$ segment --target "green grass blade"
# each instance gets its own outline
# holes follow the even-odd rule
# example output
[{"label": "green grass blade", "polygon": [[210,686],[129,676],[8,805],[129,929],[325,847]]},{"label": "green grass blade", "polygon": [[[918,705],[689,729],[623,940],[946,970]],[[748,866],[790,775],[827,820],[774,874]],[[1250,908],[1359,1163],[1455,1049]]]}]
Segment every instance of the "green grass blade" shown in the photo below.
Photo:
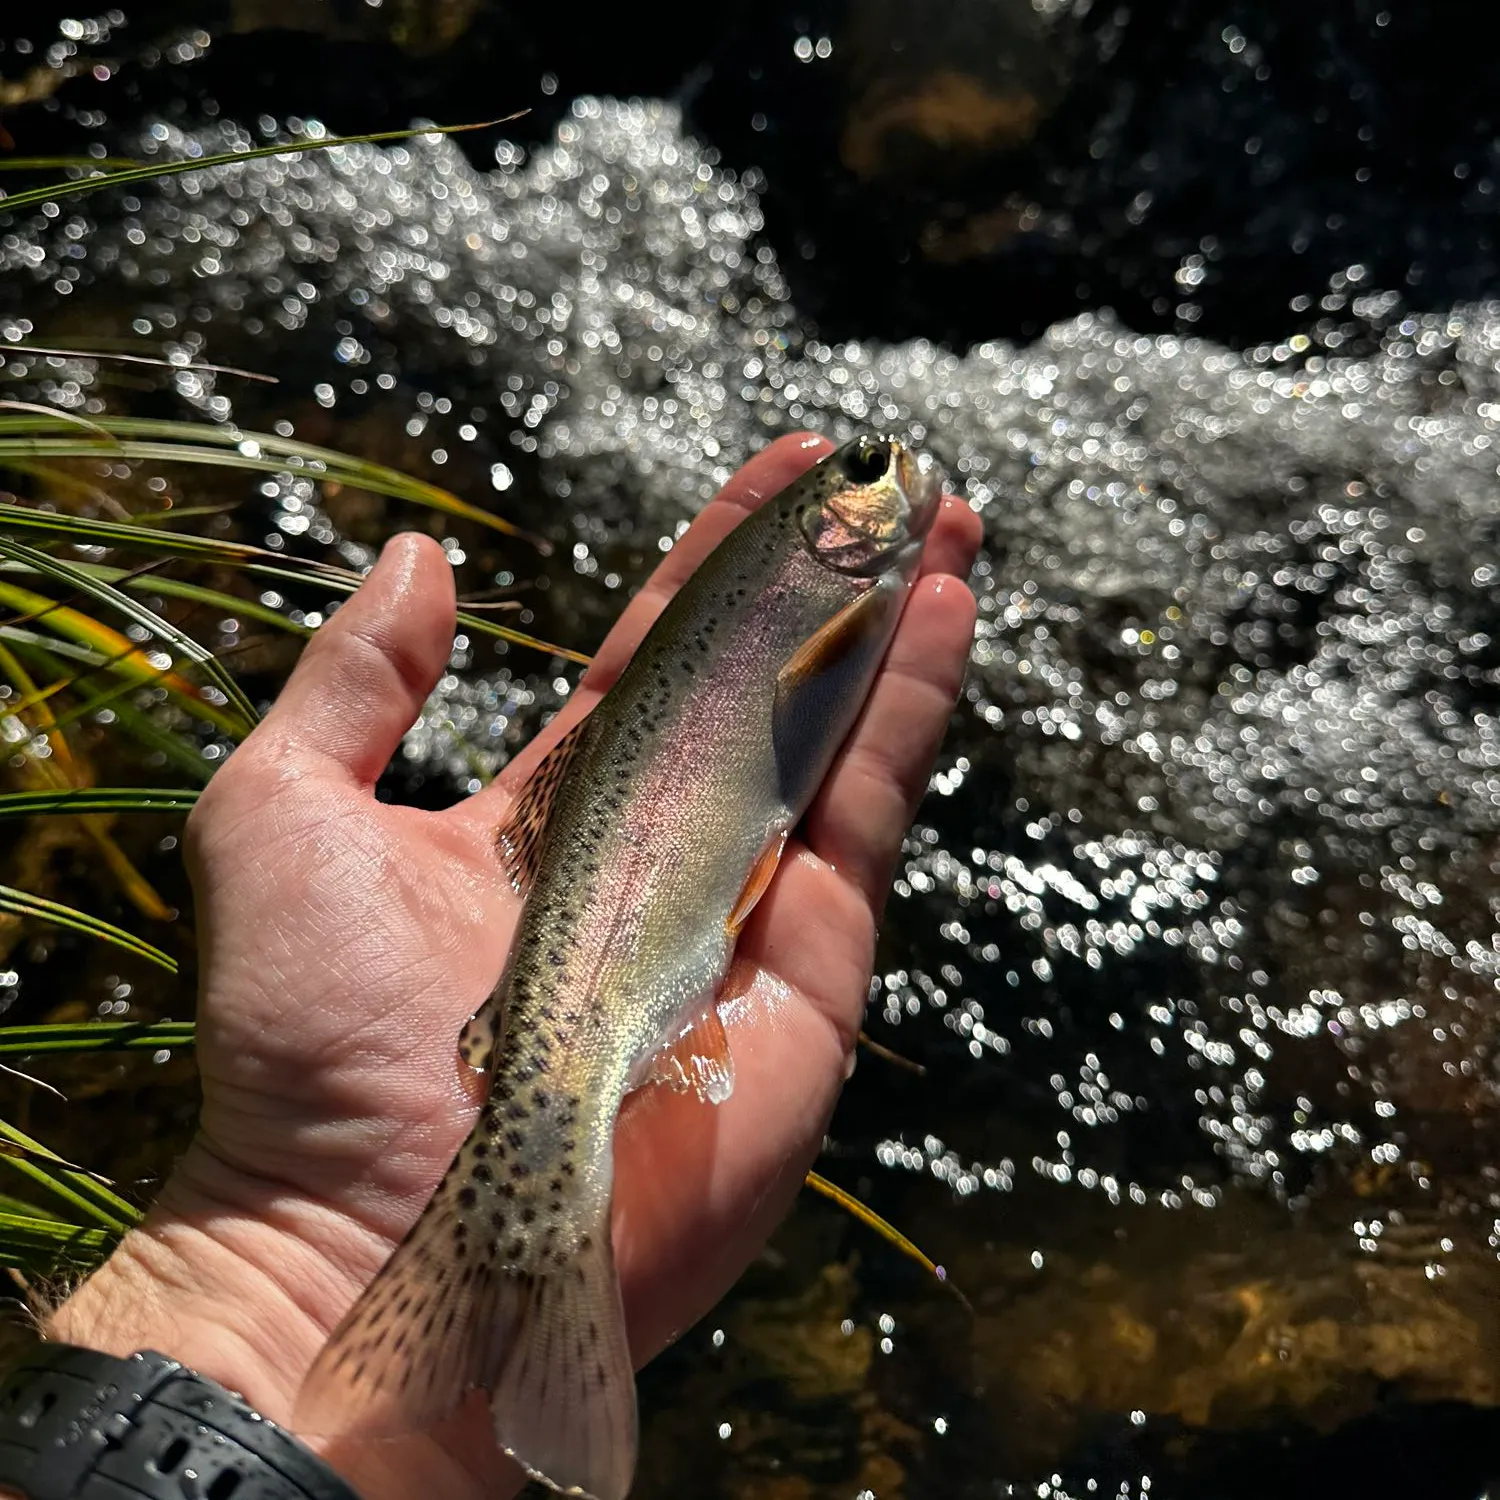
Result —
[{"label": "green grass blade", "polygon": [[65,156],[24,156],[0,155],[0,171],[66,170],[75,168],[90,171],[98,171],[136,168],[147,164],[135,158],[121,157]]},{"label": "green grass blade", "polygon": [[[164,532],[142,525],[78,518],[9,503],[0,503],[0,532],[28,532],[71,542],[203,559],[284,584],[303,587],[319,586],[344,595],[354,592],[363,579],[356,573],[312,560],[280,557],[266,549],[217,539]],[[592,658],[583,653],[496,623],[492,618],[460,610],[457,622],[472,634],[500,640],[587,666]],[[127,578],[124,586],[135,587]]]},{"label": "green grass blade", "polygon": [[0,1121],[0,1149],[0,1160],[104,1227],[122,1232],[141,1218],[140,1212],[90,1176],[63,1163],[45,1147],[6,1122]]},{"label": "green grass blade", "polygon": [[36,1055],[71,1052],[151,1051],[193,1048],[196,1043],[194,1022],[113,1022],[95,1021],[75,1024],[46,1024],[0,1027],[0,1055]]},{"label": "green grass blade", "polygon": [[[93,691],[77,677],[70,684],[69,693],[83,700],[75,707],[55,715],[54,727],[60,730],[104,709],[114,714],[127,733],[146,748],[159,753],[170,763],[199,784],[206,784],[215,768],[200,752],[194,741],[164,728],[134,706],[129,697],[140,688],[140,683],[128,680],[107,690]],[[87,648],[67,642],[49,639],[17,626],[0,626],[0,641],[9,642],[20,656],[57,679],[67,675],[65,661],[77,662],[94,669],[108,669],[108,658]]]},{"label": "green grass blade", "polygon": [[0,1264],[38,1275],[48,1275],[64,1265],[85,1270],[92,1268],[105,1258],[120,1238],[119,1232],[73,1224],[0,1209]]},{"label": "green grass blade", "polygon": [[63,583],[109,607],[173,647],[183,656],[194,662],[223,694],[248,727],[259,722],[256,710],[232,677],[209,649],[112,584],[95,576],[87,569],[61,560],[27,544],[0,537],[0,555],[22,562],[46,576]]},{"label": "green grass blade", "polygon": [[108,187],[125,186],[159,177],[209,169],[266,157],[298,154],[352,144],[394,142],[432,134],[447,135],[490,128],[519,118],[524,111],[500,119],[449,126],[433,126],[294,142],[217,154],[184,160],[134,166],[88,178],[25,191],[0,198],[0,211],[12,211]]},{"label": "green grass blade", "polygon": [[165,788],[87,787],[0,794],[0,819],[46,814],[72,815],[111,812],[177,812],[189,810],[197,800],[198,792],[191,789]]},{"label": "green grass blade", "polygon": [[[49,598],[0,579],[0,603],[18,612],[19,619],[0,627],[0,638],[14,640],[27,623],[43,621],[70,645],[85,647],[93,653],[91,663],[139,687],[164,689],[187,712],[215,726],[222,733],[235,740],[242,739],[248,728],[239,716],[208,700],[195,685],[170,668],[158,668],[151,663],[144,647],[87,614]],[[26,630],[31,639],[61,645],[60,641]]]},{"label": "green grass blade", "polygon": [[110,435],[111,441],[87,435],[39,436],[39,425],[52,420],[67,426],[63,419],[29,416],[0,417],[0,464],[38,459],[111,457],[150,463],[192,463],[271,474],[295,472],[421,505],[525,540],[544,553],[550,553],[550,544],[499,516],[459,498],[450,491],[383,465],[328,449],[262,433],[248,433],[201,424],[134,418],[99,418],[95,425]]},{"label": "green grass blade", "polygon": [[7,886],[0,885],[0,911],[42,920],[112,944],[149,961],[173,974],[179,972],[176,961],[155,946],[111,924],[72,907]]},{"label": "green grass blade", "polygon": [[101,349],[84,349],[8,343],[3,346],[7,354],[19,353],[71,359],[103,360],[115,363],[127,363],[172,370],[224,374],[272,385],[279,384],[277,377],[235,366],[187,361],[181,362],[165,358]]}]

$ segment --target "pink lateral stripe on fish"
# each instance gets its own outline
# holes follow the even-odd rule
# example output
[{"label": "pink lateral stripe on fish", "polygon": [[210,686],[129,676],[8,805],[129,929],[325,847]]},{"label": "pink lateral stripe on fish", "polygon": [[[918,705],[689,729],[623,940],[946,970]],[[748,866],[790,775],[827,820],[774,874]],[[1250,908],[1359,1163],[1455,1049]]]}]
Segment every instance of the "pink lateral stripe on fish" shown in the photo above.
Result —
[{"label": "pink lateral stripe on fish", "polygon": [[787,837],[810,803],[861,709],[895,628],[943,487],[932,461],[892,439],[862,438],[837,450],[739,523],[673,597],[610,692],[548,755],[522,790],[498,844],[525,906],[503,976],[459,1038],[461,1056],[491,1078],[487,1101],[423,1214],[328,1341],[300,1392],[297,1426],[316,1433],[394,1433],[422,1428],[450,1413],[475,1386],[489,1390],[497,1442],[534,1477],[567,1494],[623,1500],[633,1479],[638,1434],[634,1379],[610,1235],[614,1128],[624,1094],[652,1077],[690,1084],[713,1103],[730,1097],[734,1073],[715,1002],[740,928],[769,884]]}]

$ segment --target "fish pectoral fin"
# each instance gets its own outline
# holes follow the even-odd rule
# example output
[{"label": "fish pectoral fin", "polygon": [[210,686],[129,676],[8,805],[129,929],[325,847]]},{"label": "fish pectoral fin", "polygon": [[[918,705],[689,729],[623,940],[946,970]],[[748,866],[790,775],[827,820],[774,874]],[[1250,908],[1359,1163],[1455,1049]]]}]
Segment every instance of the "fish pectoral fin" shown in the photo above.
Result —
[{"label": "fish pectoral fin", "polygon": [[780,792],[788,806],[800,806],[812,795],[827,769],[827,760],[838,746],[830,741],[830,724],[850,723],[889,638],[904,599],[905,583],[893,576],[883,577],[811,634],[791,655],[778,672],[772,710],[772,731]]},{"label": "fish pectoral fin", "polygon": [[715,1002],[710,1002],[694,1021],[674,1039],[667,1043],[648,1059],[640,1075],[640,1083],[660,1083],[679,1091],[692,1088],[703,1101],[715,1104],[723,1103],[732,1095],[734,1084],[734,1069],[724,1028]]},{"label": "fish pectoral fin", "polygon": [[752,865],[748,878],[726,921],[726,928],[732,939],[736,939],[769,886],[778,868],[788,840],[788,830],[782,830],[772,834]]},{"label": "fish pectoral fin", "polygon": [[497,844],[514,889],[523,897],[533,882],[540,856],[544,832],[567,770],[581,743],[591,720],[585,718],[566,733],[541,761],[520,790],[505,820],[497,831]]},{"label": "fish pectoral fin", "polygon": [[802,686],[834,669],[862,647],[870,646],[884,634],[889,604],[889,593],[877,585],[868,589],[815,631],[789,658],[778,673],[777,694],[793,693]]}]

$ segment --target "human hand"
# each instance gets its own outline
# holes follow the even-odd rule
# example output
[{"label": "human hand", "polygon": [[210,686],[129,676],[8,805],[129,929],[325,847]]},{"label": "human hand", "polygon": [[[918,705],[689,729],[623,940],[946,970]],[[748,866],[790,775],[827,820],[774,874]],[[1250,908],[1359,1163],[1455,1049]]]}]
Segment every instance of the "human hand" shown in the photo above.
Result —
[{"label": "human hand", "polygon": [[[360,591],[319,631],[268,717],[214,778],[189,821],[188,850],[203,943],[198,1052],[205,1096],[199,1133],[141,1227],[55,1316],[54,1336],[120,1353],[152,1346],[244,1393],[262,1414],[286,1424],[301,1380],[332,1328],[416,1217],[470,1126],[475,1105],[457,1070],[456,1034],[497,980],[520,909],[494,853],[495,831],[511,798],[540,758],[612,683],[665,601],[749,506],[776,492],[830,447],[822,439],[791,437],[751,460],[684,535],[619,621],[570,703],[489,789],[441,814],[377,803],[372,786],[448,661],[454,624],[453,575],[436,543],[414,535],[395,538]],[[731,983],[751,997],[728,1027],[737,1085],[718,1109],[659,1088],[629,1098],[616,1135],[615,1244],[633,1351],[639,1364],[711,1307],[759,1249],[788,1206],[816,1152],[851,1060],[867,991],[877,913],[962,677],[973,626],[973,600],[961,582],[978,546],[978,522],[965,505],[947,500],[934,527],[902,623],[858,725],[739,941]],[[455,1500],[507,1492],[520,1476],[496,1451],[482,1400],[433,1431],[388,1443],[332,1446],[327,1455],[371,1500],[425,1493]]]}]

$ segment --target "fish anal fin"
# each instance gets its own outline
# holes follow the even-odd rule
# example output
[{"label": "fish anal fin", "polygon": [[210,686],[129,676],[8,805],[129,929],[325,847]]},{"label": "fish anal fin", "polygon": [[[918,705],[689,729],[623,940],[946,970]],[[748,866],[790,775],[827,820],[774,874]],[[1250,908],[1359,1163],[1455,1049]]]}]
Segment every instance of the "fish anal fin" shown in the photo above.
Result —
[{"label": "fish anal fin", "polygon": [[734,1071],[726,1034],[715,1003],[710,1002],[687,1027],[648,1059],[638,1080],[642,1083],[660,1083],[679,1091],[691,1088],[706,1102],[720,1105],[732,1095],[734,1084]]},{"label": "fish anal fin", "polygon": [[726,928],[732,938],[737,938],[751,914],[768,888],[777,870],[788,840],[788,830],[782,830],[771,835],[754,862],[745,884],[726,921]]},{"label": "fish anal fin", "polygon": [[542,759],[520,790],[505,820],[497,831],[497,844],[515,891],[524,896],[533,881],[540,856],[544,833],[567,770],[581,743],[590,720],[586,718],[573,726]]}]

